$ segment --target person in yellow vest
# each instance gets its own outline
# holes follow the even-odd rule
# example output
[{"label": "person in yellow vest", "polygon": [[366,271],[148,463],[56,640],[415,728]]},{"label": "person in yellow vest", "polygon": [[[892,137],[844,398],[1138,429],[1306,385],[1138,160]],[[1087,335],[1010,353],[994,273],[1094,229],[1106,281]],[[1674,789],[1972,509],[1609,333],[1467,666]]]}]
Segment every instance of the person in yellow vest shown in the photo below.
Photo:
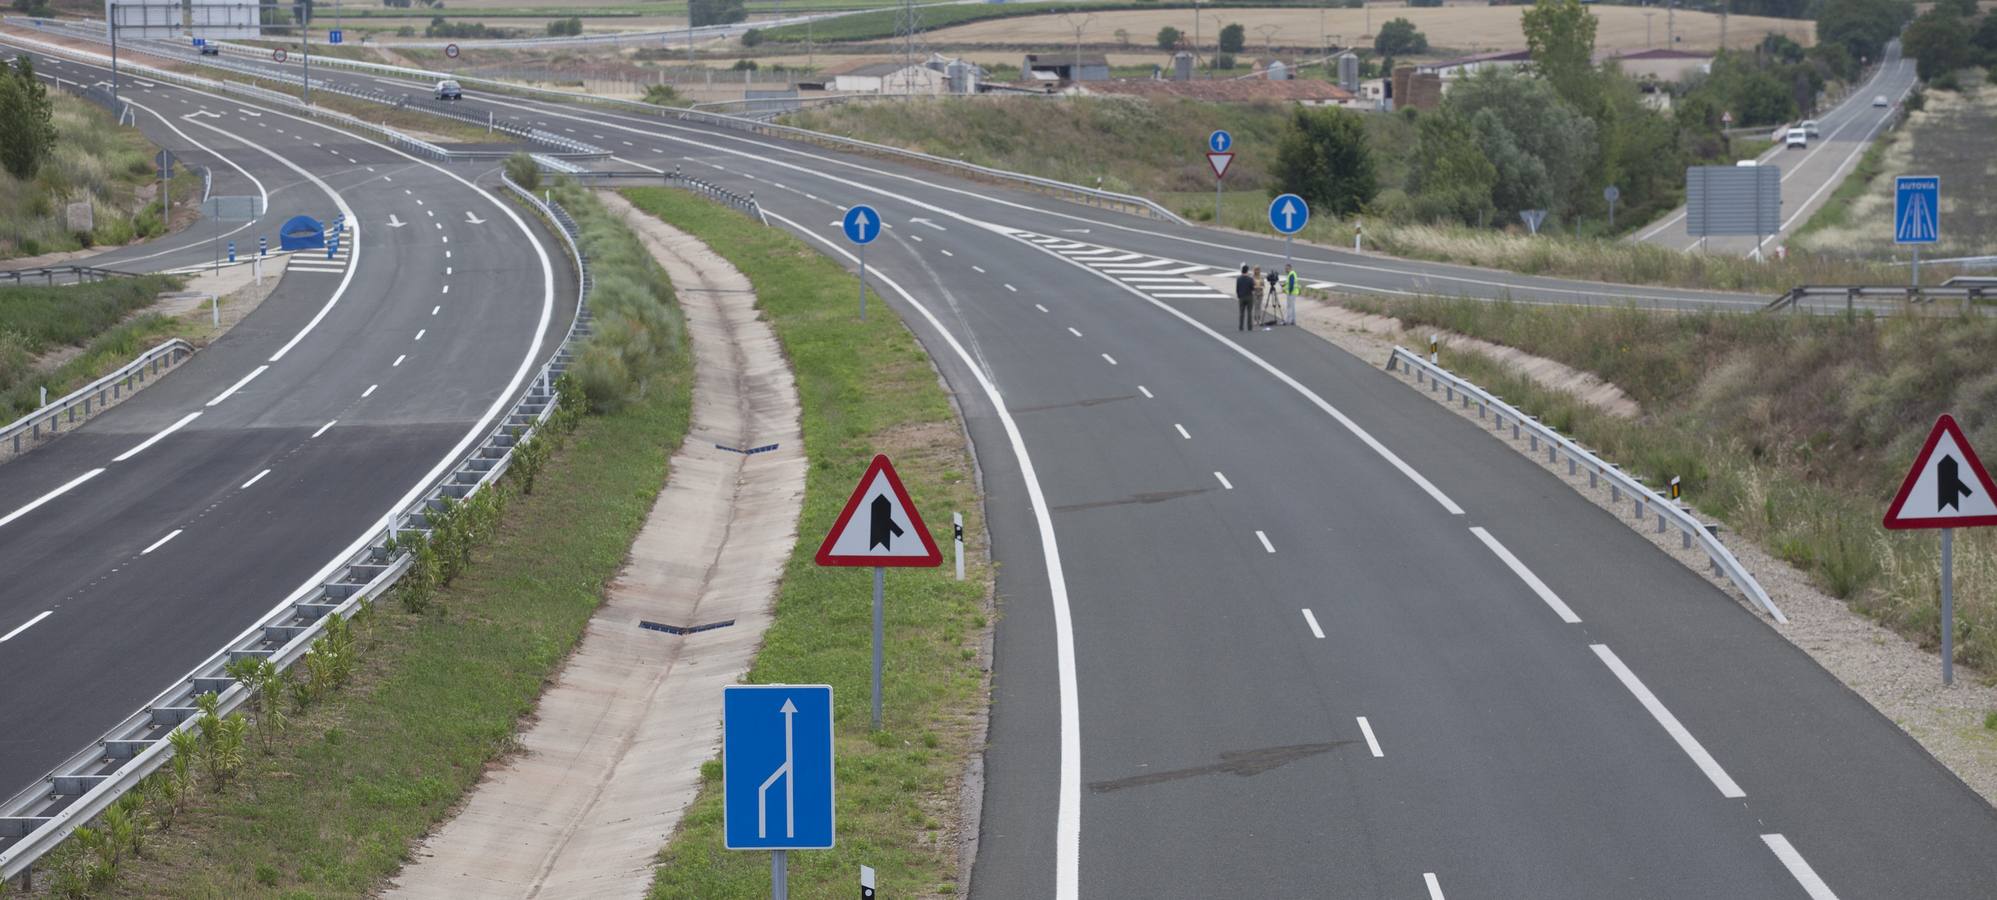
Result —
[{"label": "person in yellow vest", "polygon": [[1286,263],[1285,269],[1281,282],[1281,288],[1288,301],[1287,320],[1288,324],[1296,325],[1296,306],[1297,298],[1300,293],[1300,280],[1292,265]]}]

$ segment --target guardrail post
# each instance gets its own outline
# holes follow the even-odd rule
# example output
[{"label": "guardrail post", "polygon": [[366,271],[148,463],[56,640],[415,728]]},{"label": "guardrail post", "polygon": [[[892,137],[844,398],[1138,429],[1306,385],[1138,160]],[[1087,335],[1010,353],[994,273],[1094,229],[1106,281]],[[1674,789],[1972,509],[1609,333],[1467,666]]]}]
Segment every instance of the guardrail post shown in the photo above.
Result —
[{"label": "guardrail post", "polygon": [[1634,502],[1635,518],[1640,519],[1644,517],[1645,509],[1644,498],[1640,495],[1634,495]]}]

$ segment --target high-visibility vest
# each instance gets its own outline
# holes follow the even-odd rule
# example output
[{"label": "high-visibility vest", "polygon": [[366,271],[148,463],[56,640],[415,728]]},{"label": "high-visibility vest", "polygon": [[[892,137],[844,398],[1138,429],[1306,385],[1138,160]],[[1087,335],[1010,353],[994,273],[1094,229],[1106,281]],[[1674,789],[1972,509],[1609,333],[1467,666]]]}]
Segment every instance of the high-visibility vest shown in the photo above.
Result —
[{"label": "high-visibility vest", "polygon": [[1285,274],[1283,286],[1286,294],[1295,295],[1299,293],[1299,284],[1297,273],[1292,271]]}]

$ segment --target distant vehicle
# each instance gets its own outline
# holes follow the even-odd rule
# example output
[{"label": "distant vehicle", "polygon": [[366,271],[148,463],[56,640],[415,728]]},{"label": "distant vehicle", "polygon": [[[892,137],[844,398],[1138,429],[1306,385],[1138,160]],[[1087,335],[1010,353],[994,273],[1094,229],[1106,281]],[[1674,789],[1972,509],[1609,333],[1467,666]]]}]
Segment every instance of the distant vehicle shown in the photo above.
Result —
[{"label": "distant vehicle", "polygon": [[1759,161],[1752,159],[1744,159],[1736,162],[1736,167],[1755,167],[1759,165]]},{"label": "distant vehicle", "polygon": [[220,46],[212,43],[202,45],[199,49],[200,55],[209,55],[220,56]]},{"label": "distant vehicle", "polygon": [[1883,95],[1876,95],[1872,102],[1872,106],[1878,108],[1888,107],[1889,103],[1888,99]]},{"label": "distant vehicle", "polygon": [[1809,134],[1804,129],[1799,127],[1788,129],[1785,139],[1785,148],[1790,149],[1798,149],[1807,148]]},{"label": "distant vehicle", "polygon": [[1808,137],[1813,139],[1820,136],[1820,125],[1818,121],[1814,120],[1807,120],[1801,123],[1801,127],[1806,131]]},{"label": "distant vehicle", "polygon": [[439,100],[462,100],[462,91],[460,86],[455,80],[445,80],[437,83],[434,96]]}]

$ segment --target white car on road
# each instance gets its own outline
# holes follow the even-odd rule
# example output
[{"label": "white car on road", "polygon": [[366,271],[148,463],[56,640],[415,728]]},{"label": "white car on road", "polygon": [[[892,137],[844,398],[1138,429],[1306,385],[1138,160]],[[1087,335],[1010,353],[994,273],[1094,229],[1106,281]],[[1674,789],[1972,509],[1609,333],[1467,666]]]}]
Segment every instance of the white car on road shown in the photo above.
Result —
[{"label": "white car on road", "polygon": [[1784,146],[1788,149],[1802,149],[1807,147],[1808,141],[1808,132],[1802,127],[1787,129]]}]

